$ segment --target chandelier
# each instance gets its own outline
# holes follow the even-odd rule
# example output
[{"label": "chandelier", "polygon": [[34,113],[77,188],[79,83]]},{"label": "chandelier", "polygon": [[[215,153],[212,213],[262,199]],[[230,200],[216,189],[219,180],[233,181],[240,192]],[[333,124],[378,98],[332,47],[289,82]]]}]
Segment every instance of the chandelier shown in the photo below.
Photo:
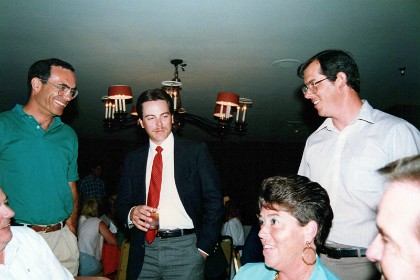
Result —
[{"label": "chandelier", "polygon": [[[162,81],[162,88],[172,97],[174,109],[174,114],[173,133],[181,136],[186,122],[202,129],[207,133],[213,136],[219,137],[223,137],[229,134],[246,135],[246,119],[247,109],[251,107],[253,103],[251,99],[241,97],[237,94],[232,92],[219,92],[217,98],[212,121],[203,117],[189,113],[182,106],[181,92],[182,88],[181,80],[179,77],[179,66],[184,72],[187,64],[183,63],[183,59],[173,59],[170,63],[175,67],[173,80]],[[104,130],[111,132],[137,126],[137,113],[134,105],[129,115],[127,111],[127,103],[131,103],[132,97],[131,87],[127,85],[111,85],[108,90],[108,96],[101,97],[105,105],[105,109]],[[234,123],[233,127],[230,123]]]}]

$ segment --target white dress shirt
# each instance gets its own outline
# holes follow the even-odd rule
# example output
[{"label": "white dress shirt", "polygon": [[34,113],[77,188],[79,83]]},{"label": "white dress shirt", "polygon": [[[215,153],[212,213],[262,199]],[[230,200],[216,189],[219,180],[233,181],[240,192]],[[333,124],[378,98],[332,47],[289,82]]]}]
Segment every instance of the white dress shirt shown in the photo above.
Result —
[{"label": "white dress shirt", "polygon": [[[192,220],[188,215],[181,201],[175,184],[174,163],[174,138],[172,132],[160,146],[163,148],[162,155],[163,164],[162,179],[160,198],[158,209],[159,217],[159,229],[189,229],[194,228]],[[148,194],[149,187],[152,168],[154,156],[157,154],[156,149],[157,145],[150,140],[150,144],[146,172],[146,193]]]},{"label": "white dress shirt", "polygon": [[327,241],[337,243],[354,246],[367,247],[373,239],[377,232],[375,222],[377,206],[386,185],[384,177],[377,172],[378,169],[395,160],[420,153],[420,133],[414,126],[401,119],[372,108],[367,101],[363,100],[363,105],[355,121],[340,132],[334,126],[331,118],[327,118],[321,126],[308,138],[300,165],[298,174],[307,177],[311,180],[317,182],[326,189],[329,194],[334,215],[333,224]]},{"label": "white dress shirt", "polygon": [[5,248],[5,263],[0,265],[0,279],[5,280],[19,280],[58,279],[62,280],[69,279],[74,279],[73,275],[64,267],[61,264],[55,256],[46,242],[43,237],[31,229],[23,226],[12,226],[11,230],[13,234],[12,238]]}]

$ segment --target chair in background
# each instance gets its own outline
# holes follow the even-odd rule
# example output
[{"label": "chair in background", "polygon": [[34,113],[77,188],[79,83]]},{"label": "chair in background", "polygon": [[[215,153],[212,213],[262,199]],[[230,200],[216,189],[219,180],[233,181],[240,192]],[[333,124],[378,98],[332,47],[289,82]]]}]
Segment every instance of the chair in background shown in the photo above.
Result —
[{"label": "chair in background", "polygon": [[244,246],[238,245],[236,247],[235,245],[232,251],[233,269],[233,275],[235,275],[238,271],[241,266],[241,260],[240,262],[241,255],[241,251],[242,251]]},{"label": "chair in background", "polygon": [[221,247],[225,256],[228,266],[226,273],[227,273],[228,279],[230,279],[231,269],[232,265],[233,247],[233,240],[231,236],[223,235],[221,237],[220,235],[220,240],[219,244]]},{"label": "chair in background", "polygon": [[116,280],[125,280],[126,278],[126,273],[128,264],[128,260],[130,244],[128,240],[126,238],[122,243],[120,251],[120,257],[119,266],[117,274]]}]

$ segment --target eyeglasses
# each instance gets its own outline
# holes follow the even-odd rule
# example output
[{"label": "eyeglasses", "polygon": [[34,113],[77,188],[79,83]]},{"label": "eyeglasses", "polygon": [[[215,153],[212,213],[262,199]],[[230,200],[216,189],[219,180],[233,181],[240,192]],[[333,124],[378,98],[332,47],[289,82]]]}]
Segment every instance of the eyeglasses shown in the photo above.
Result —
[{"label": "eyeglasses", "polygon": [[4,206],[9,206],[8,200],[6,199],[5,201],[1,203],[0,201],[0,209],[1,207],[1,206],[6,205]]},{"label": "eyeglasses", "polygon": [[44,79],[39,79],[42,81],[51,85],[55,87],[59,90],[58,93],[59,95],[63,96],[69,93],[71,94],[72,99],[76,98],[78,94],[78,90],[75,88],[71,88],[66,85],[57,85],[50,82],[49,81]]},{"label": "eyeglasses", "polygon": [[317,91],[317,87],[315,86],[319,83],[320,83],[325,80],[329,78],[327,77],[323,79],[315,82],[313,81],[307,85],[306,84],[302,87],[302,91],[304,95],[309,91],[307,90],[311,90],[314,95]]}]

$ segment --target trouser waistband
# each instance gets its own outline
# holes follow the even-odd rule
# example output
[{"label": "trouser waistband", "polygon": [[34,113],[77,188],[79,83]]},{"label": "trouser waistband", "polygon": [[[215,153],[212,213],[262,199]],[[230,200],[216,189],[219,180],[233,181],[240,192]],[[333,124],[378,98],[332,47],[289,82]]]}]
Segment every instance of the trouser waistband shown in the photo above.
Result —
[{"label": "trouser waistband", "polygon": [[181,236],[190,234],[195,233],[195,229],[176,229],[172,230],[159,230],[156,235],[159,238],[164,238],[179,237]]},{"label": "trouser waistband", "polygon": [[348,247],[340,248],[325,246],[323,246],[320,251],[323,255],[324,254],[330,258],[338,259],[342,258],[351,257],[365,257],[366,255],[366,248],[356,247]]},{"label": "trouser waistband", "polygon": [[13,227],[14,226],[25,226],[30,228],[37,232],[53,232],[61,229],[65,226],[66,220],[64,220],[56,224],[50,225],[39,225],[25,224],[14,222],[11,223]]}]

